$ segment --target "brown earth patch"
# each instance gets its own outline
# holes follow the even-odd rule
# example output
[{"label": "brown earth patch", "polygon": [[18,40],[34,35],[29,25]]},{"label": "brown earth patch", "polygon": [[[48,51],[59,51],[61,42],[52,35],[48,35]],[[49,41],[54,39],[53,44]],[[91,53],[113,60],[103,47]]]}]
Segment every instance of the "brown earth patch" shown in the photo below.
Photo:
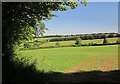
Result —
[{"label": "brown earth patch", "polygon": [[108,71],[118,69],[117,64],[118,63],[113,60],[115,59],[108,59],[110,60],[103,61],[102,65],[100,66],[99,67],[101,71]]},{"label": "brown earth patch", "polygon": [[[115,59],[99,60],[97,61],[93,59],[88,59],[90,60],[87,60],[83,62],[82,62],[78,65],[70,69],[64,71],[64,73],[72,73],[82,71],[88,71],[95,70],[106,71],[117,70],[118,69],[117,65],[117,61],[116,63]],[[96,63],[97,63],[97,64],[96,65]]]}]

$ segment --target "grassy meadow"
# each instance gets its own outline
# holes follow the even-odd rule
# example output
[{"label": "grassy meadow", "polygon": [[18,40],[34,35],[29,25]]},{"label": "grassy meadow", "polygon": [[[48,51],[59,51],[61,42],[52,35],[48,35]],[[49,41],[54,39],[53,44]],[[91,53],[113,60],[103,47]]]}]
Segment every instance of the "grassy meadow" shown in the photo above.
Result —
[{"label": "grassy meadow", "polygon": [[[81,43],[84,44],[94,43],[101,44],[103,43],[103,39],[96,39],[92,40],[82,40]],[[75,44],[76,41],[74,40],[70,40],[72,41],[59,41],[60,45],[60,46],[71,45]],[[56,42],[49,42],[45,43],[39,46],[44,47],[55,46],[56,44]],[[117,38],[107,38],[108,42],[110,43],[114,43],[119,39]],[[44,39],[46,38],[42,38],[42,40]],[[50,37],[50,39],[51,39],[51,38]]]},{"label": "grassy meadow", "polygon": [[[44,70],[46,72],[51,71],[60,72],[64,72],[81,71],[99,70],[105,71],[103,70],[113,70],[118,69],[118,45],[108,45],[106,46],[97,46],[75,47],[66,47],[54,48],[42,49],[26,50],[22,50],[20,51],[21,55],[16,58],[22,59],[23,57],[30,60],[29,61],[29,62],[33,62],[35,59],[36,63],[36,68],[39,70]],[[71,40],[70,42],[72,43]],[[99,41],[98,39],[97,41]]]}]

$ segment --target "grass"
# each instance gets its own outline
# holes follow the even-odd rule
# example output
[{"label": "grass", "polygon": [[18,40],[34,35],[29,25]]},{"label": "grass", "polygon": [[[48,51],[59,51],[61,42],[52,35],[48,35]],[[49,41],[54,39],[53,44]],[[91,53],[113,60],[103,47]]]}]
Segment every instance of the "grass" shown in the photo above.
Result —
[{"label": "grass", "polygon": [[[84,44],[93,43],[102,44],[103,43],[103,39],[96,39],[92,40],[82,40],[83,45]],[[117,38],[107,38],[108,42],[110,43],[114,43],[119,39]]]},{"label": "grass", "polygon": [[[74,41],[59,41],[60,45],[61,46],[68,45],[72,45],[76,42]],[[47,47],[52,46],[56,46],[56,42],[47,42],[49,43],[45,43],[40,46],[42,47]]]},{"label": "grass", "polygon": [[57,48],[43,49],[27,50],[22,50],[21,52],[21,56],[17,57],[20,59],[24,57],[28,59],[29,59],[30,62],[33,62],[35,59],[37,63],[36,66],[38,70],[44,70],[45,72],[52,71],[59,72],[63,72],[68,70],[68,71],[75,67],[79,66],[81,67],[80,70],[99,70],[101,68],[108,67],[108,65],[113,67],[109,68],[112,69],[117,69],[118,63],[118,45],[111,45],[107,46],[99,46],[83,47],[71,47]]},{"label": "grass", "polygon": [[[81,43],[84,44],[94,43],[101,44],[103,43],[103,39],[96,39],[92,40],[82,40]],[[59,41],[61,46],[70,45],[76,44],[75,43],[75,41],[73,40],[71,41]],[[56,42],[47,42],[49,43],[45,43],[41,45],[41,47],[45,47],[54,46],[56,45]],[[110,43],[114,43],[119,39],[117,38],[107,38],[108,42]]]},{"label": "grass", "polygon": [[[36,40],[43,41],[44,41],[57,38],[59,37],[50,37],[48,38],[37,38],[38,39]],[[36,39],[36,38],[34,39],[35,41]]]}]

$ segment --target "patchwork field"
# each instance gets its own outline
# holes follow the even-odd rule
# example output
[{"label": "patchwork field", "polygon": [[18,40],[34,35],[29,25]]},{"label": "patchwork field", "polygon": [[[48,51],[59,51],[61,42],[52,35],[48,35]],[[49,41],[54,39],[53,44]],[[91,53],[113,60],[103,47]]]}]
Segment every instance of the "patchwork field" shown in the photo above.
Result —
[{"label": "patchwork field", "polygon": [[19,51],[21,52],[21,56],[17,57],[20,59],[24,57],[24,58],[29,59],[29,62],[33,62],[35,60],[37,62],[36,66],[38,70],[44,70],[46,72],[50,71],[61,72],[67,73],[68,72],[86,71],[95,70],[109,71],[110,70],[117,70],[118,68],[118,45],[110,45],[108,46],[94,46],[88,47],[90,46],[84,47],[72,47],[54,48],[42,49],[26,50]]},{"label": "patchwork field", "polygon": [[[103,43],[103,39],[96,39],[92,40],[82,40],[81,43],[84,44],[94,43],[101,44]],[[71,45],[75,44],[76,41],[74,40],[70,40],[72,41],[59,41],[60,45],[60,46]],[[41,47],[45,47],[54,46],[56,45],[56,42],[47,42],[49,43],[45,43],[41,45]],[[108,42],[110,43],[114,43],[119,39],[117,38],[107,38]],[[43,39],[45,39],[44,37]]]}]

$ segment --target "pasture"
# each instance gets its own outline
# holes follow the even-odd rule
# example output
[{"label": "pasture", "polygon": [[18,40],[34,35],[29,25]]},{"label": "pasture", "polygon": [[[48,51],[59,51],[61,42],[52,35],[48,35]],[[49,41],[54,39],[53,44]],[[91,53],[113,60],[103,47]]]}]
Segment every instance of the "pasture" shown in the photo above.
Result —
[{"label": "pasture", "polygon": [[[84,44],[94,43],[95,45],[95,43],[99,44],[103,44],[103,39],[96,39],[92,40],[82,40],[81,43]],[[74,40],[70,40],[72,41],[59,41],[61,47],[62,46],[71,45],[75,44],[76,41]],[[46,43],[45,43],[39,46],[43,47],[56,46],[56,42],[48,42]],[[107,38],[108,42],[110,43],[114,43],[119,39],[117,38]],[[45,39],[44,37],[43,39]]]},{"label": "pasture", "polygon": [[75,47],[68,47],[52,48],[42,49],[26,50],[22,50],[20,51],[21,55],[16,58],[22,59],[23,57],[30,60],[29,61],[29,62],[33,62],[35,60],[37,64],[36,63],[36,68],[39,70],[44,70],[46,72],[50,71],[61,72],[67,73],[68,72],[86,71],[97,70],[106,71],[113,70],[117,70],[118,68],[118,45],[109,45],[107,46],[97,46]]}]

